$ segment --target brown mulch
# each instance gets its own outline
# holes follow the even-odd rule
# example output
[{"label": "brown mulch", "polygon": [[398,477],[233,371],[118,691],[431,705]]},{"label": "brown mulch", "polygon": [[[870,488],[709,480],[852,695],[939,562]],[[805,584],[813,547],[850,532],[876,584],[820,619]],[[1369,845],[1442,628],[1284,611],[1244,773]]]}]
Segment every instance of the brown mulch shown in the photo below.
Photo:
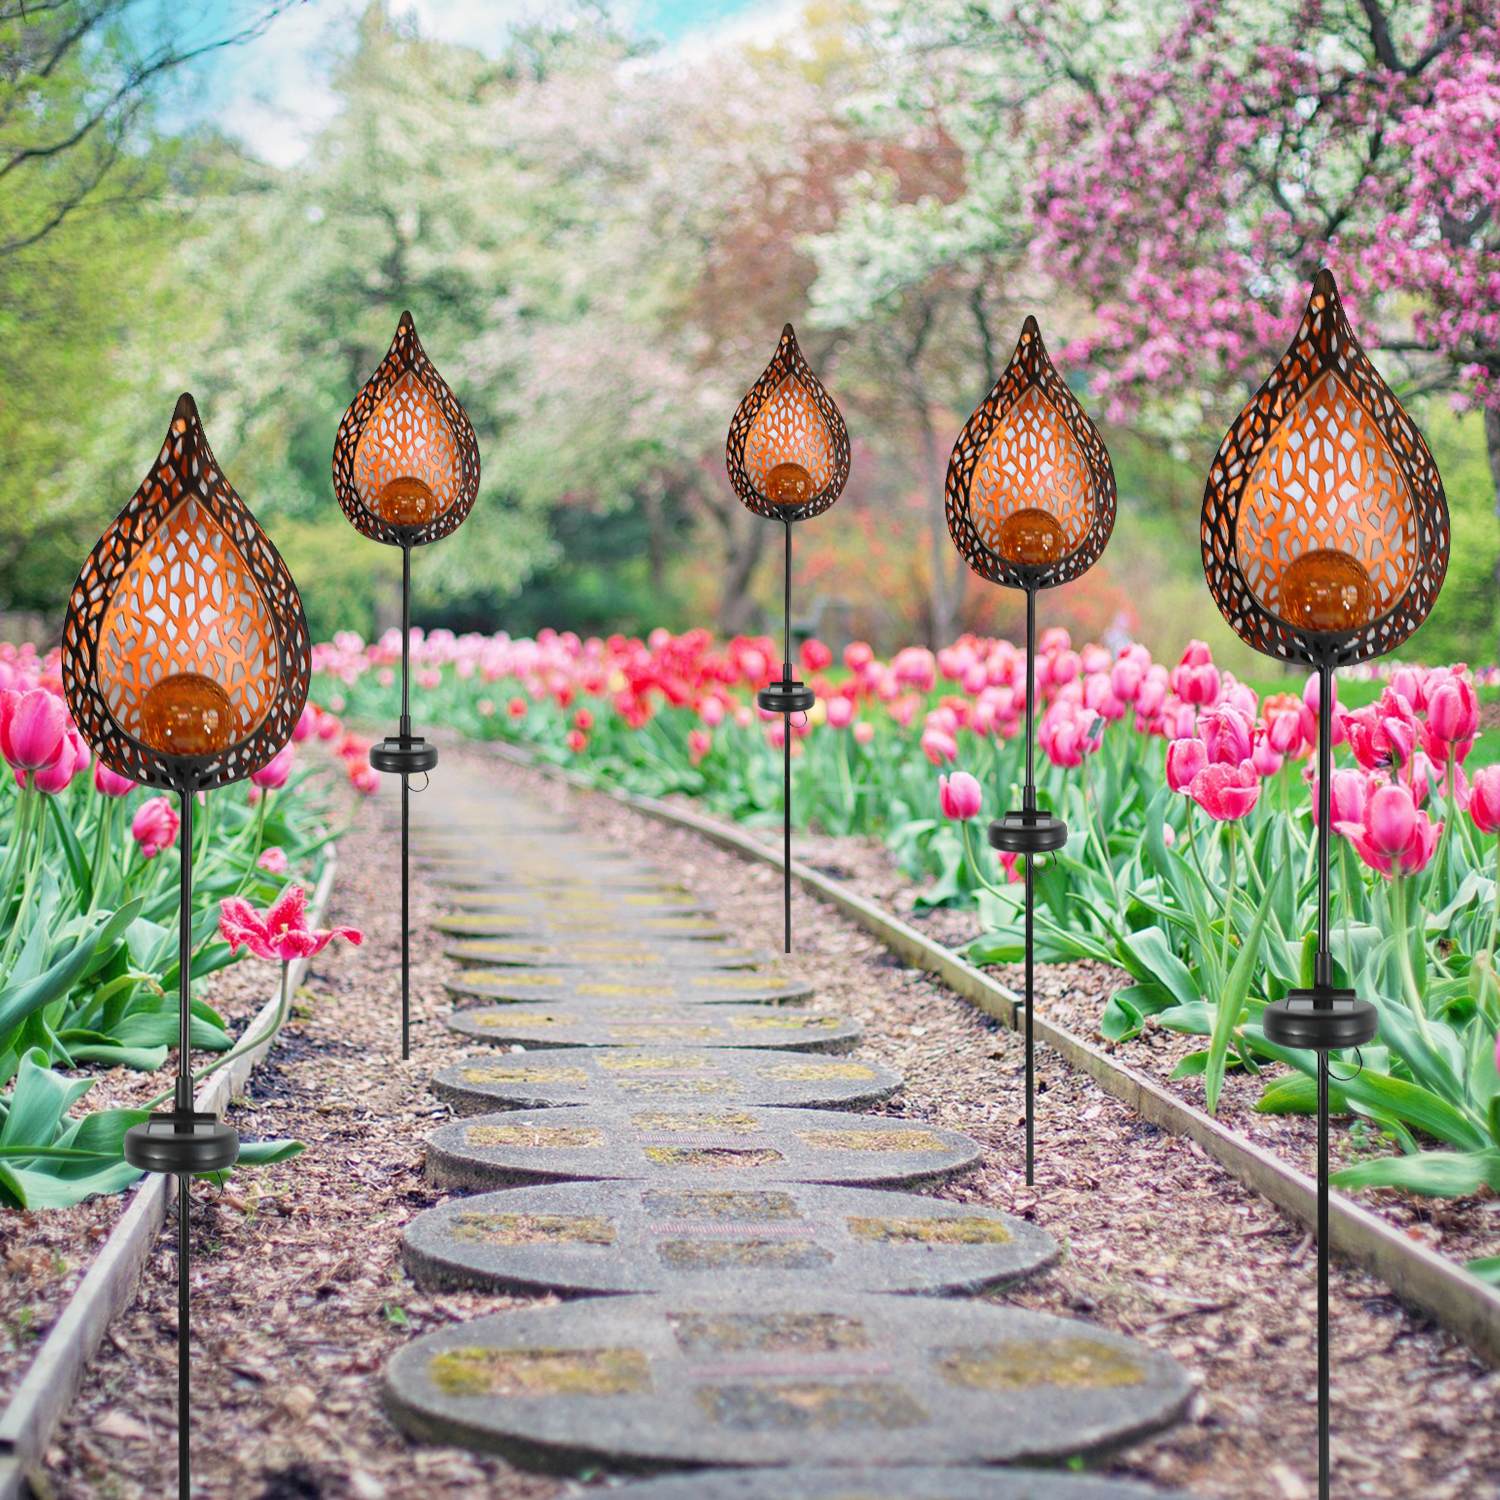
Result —
[{"label": "brown mulch", "polygon": [[[428,1075],[466,1050],[440,1026],[448,966],[424,922],[437,910],[430,892],[415,888],[415,1057],[399,1062],[393,796],[386,791],[346,839],[331,918],[367,928],[365,948],[332,950],[314,962],[300,1014],[231,1117],[247,1134],[299,1136],[310,1149],[295,1162],[238,1174],[226,1191],[194,1190],[195,1492],[244,1500],[489,1496],[517,1500],[573,1493],[573,1485],[517,1473],[497,1459],[407,1443],[379,1410],[379,1372],[390,1353],[419,1332],[527,1300],[472,1293],[419,1294],[399,1269],[400,1228],[438,1197],[422,1180],[422,1139],[447,1114],[425,1090]],[[982,1168],[941,1190],[943,1197],[992,1205],[1037,1220],[1064,1243],[1061,1265],[1007,1294],[1019,1305],[1090,1318],[1174,1353],[1201,1386],[1187,1422],[1123,1454],[1109,1470],[1220,1497],[1296,1500],[1313,1494],[1312,1248],[1303,1232],[1184,1141],[1154,1129],[1042,1050],[1038,1186],[1026,1189],[1019,1167],[1020,1041],[925,976],[906,968],[854,924],[799,894],[795,967],[816,983],[821,1005],[855,1015],[866,1025],[865,1054],[904,1072],[908,1084],[887,1111],[964,1129],[987,1147]],[[1407,1313],[1377,1281],[1339,1266],[1332,1282],[1337,1335],[1335,1454],[1340,1494],[1365,1497],[1474,1497],[1500,1483],[1491,1425],[1500,1386],[1454,1339]],[[169,1494],[173,1486],[175,1259],[170,1225],[153,1252],[139,1297],[115,1323],[48,1458],[45,1482],[57,1496],[112,1500]],[[590,794],[574,793],[473,751],[447,749],[433,784],[467,764],[496,785],[527,793],[672,868],[757,944],[778,945],[781,908],[779,876]]]},{"label": "brown mulch", "polygon": [[[1172,1079],[1172,1072],[1184,1057],[1204,1047],[1207,1039],[1171,1031],[1149,1016],[1139,1037],[1118,1044],[1105,1038],[1098,1028],[1107,1000],[1133,980],[1121,969],[1090,961],[1038,966],[1036,978],[1038,1013],[1119,1057],[1121,1062],[1155,1079],[1187,1103],[1203,1108],[1203,1086],[1201,1078]],[[812,837],[800,853],[802,858],[903,918],[932,939],[957,949],[982,934],[974,909],[919,909],[914,905],[920,890],[878,840]],[[1440,1253],[1458,1262],[1500,1254],[1500,1194],[1442,1200],[1389,1189],[1359,1193],[1362,1205]],[[1266,1083],[1293,1070],[1271,1062],[1256,1077],[1235,1069],[1226,1075],[1216,1118],[1235,1132],[1310,1174],[1316,1172],[1316,1122],[1312,1116],[1265,1114],[1255,1108]],[[1330,1142],[1333,1169],[1375,1156],[1389,1155],[1391,1149],[1365,1121],[1356,1126],[1357,1135],[1336,1118]],[[1023,967],[999,965],[988,969],[1000,982],[1019,992],[1025,983]]]}]

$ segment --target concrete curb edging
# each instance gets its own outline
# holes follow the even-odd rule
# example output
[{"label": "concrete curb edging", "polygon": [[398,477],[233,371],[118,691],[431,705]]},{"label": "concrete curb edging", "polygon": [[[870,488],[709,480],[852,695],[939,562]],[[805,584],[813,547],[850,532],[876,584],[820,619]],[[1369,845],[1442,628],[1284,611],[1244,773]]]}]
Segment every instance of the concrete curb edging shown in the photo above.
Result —
[{"label": "concrete curb edging", "polygon": [[[38,1463],[56,1428],[78,1390],[90,1360],[112,1319],[133,1301],[147,1259],[176,1193],[176,1178],[153,1173],[137,1183],[131,1201],[52,1326],[0,1416],[0,1500],[16,1500],[27,1493],[26,1472]],[[197,1109],[220,1113],[273,1044],[269,1039],[211,1076],[197,1097]],[[309,904],[308,923],[317,923],[328,901],[337,869],[337,850],[330,844],[322,873]],[[271,1025],[280,1002],[279,981],[276,992],[248,1023],[243,1035],[253,1035]],[[294,991],[308,969],[308,959],[298,959],[290,965],[290,986]]]},{"label": "concrete curb edging", "polygon": [[[1464,1341],[1492,1366],[1500,1366],[1500,1293],[1449,1260],[1405,1235],[1346,1195],[1330,1193],[1331,1248],[1379,1278],[1400,1298]],[[1034,1036],[1151,1124],[1188,1138],[1245,1185],[1264,1195],[1295,1220],[1310,1228],[1316,1223],[1316,1182],[1147,1077],[1037,1013],[1034,1019]],[[794,858],[790,872],[799,883],[862,926],[909,964],[928,972],[1011,1031],[1023,1025],[1024,1000],[1005,986],[874,903]],[[486,746],[517,765],[558,777],[579,790],[598,792],[658,821],[696,833],[729,852],[781,869],[781,854],[730,825],[697,812],[633,794],[609,791],[566,769],[547,764],[510,745],[489,741]]]}]

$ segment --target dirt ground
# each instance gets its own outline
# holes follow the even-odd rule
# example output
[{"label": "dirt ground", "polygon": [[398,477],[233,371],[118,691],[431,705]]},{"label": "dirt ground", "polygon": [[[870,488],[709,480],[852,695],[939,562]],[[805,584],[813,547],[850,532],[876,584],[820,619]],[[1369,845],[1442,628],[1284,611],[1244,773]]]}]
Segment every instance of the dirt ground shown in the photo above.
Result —
[{"label": "dirt ground", "polygon": [[[441,1024],[449,966],[425,923],[441,906],[435,891],[415,888],[414,1058],[399,1062],[396,862],[393,856],[394,794],[369,804],[344,844],[331,918],[366,928],[364,949],[332,949],[315,962],[292,1025],[231,1116],[245,1134],[298,1136],[309,1148],[297,1161],[238,1174],[228,1190],[194,1189],[195,1493],[238,1500],[371,1500],[481,1495],[520,1500],[581,1492],[579,1484],[519,1474],[497,1459],[410,1445],[383,1417],[377,1393],[387,1355],[418,1333],[519,1302],[477,1293],[419,1294],[398,1266],[401,1227],[440,1196],[422,1180],[423,1137],[448,1115],[425,1089],[429,1074],[467,1051]],[[816,984],[820,1006],[858,1016],[867,1031],[862,1053],[905,1073],[906,1086],[886,1110],[967,1131],[986,1146],[982,1167],[939,1192],[1035,1219],[1064,1244],[1060,1265],[1003,1295],[1022,1306],[1085,1316],[1175,1354],[1200,1386],[1187,1422],[1121,1455],[1107,1470],[1224,1499],[1300,1500],[1314,1493],[1313,1253],[1307,1235],[1184,1141],[1151,1128],[1043,1049],[1039,1056],[1038,1184],[1028,1191],[1020,1173],[1021,1043],[924,975],[906,968],[849,921],[799,894],[795,966]],[[1334,1275],[1336,1489],[1345,1496],[1455,1500],[1500,1492],[1494,1428],[1500,1385],[1456,1340],[1411,1315],[1371,1278],[1339,1266]],[[153,1251],[138,1301],[112,1327],[38,1480],[45,1493],[88,1500],[129,1500],[173,1491],[175,1243],[171,1224]],[[574,793],[470,750],[446,749],[430,797],[462,769],[531,796],[675,870],[753,944],[774,947],[780,934],[780,877],[589,794]]]}]

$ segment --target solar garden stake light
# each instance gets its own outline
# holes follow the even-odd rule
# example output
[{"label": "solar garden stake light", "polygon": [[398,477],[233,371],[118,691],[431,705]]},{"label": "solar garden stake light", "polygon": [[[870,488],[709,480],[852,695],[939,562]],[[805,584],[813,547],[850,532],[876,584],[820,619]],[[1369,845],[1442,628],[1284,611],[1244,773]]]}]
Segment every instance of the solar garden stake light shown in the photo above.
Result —
[{"label": "solar garden stake light", "polygon": [[1201,519],[1202,559],[1210,591],[1226,620],[1242,640],[1267,655],[1312,666],[1319,677],[1317,945],[1314,984],[1265,1007],[1261,1029],[1271,1043],[1317,1052],[1317,1155],[1319,1495],[1327,1500],[1330,1480],[1329,1410],[1328,1173],[1329,1053],[1369,1042],[1377,1032],[1376,1007],[1335,983],[1329,928],[1329,848],[1331,813],[1331,724],[1334,669],[1389,653],[1407,639],[1429,614],[1444,579],[1450,543],[1449,518],[1440,474],[1420,433],[1362,350],[1346,319],[1331,272],[1319,270],[1301,325],[1279,363],[1232,424],[1208,472]]},{"label": "solar garden stake light", "polygon": [[410,776],[431,771],[438,761],[437,749],[412,732],[409,695],[411,574],[411,549],[446,537],[466,519],[478,494],[481,461],[473,429],[465,412],[423,350],[410,312],[403,311],[387,354],[345,412],[337,432],[332,458],[333,488],[346,517],[364,536],[402,549],[402,699],[398,732],[371,748],[369,759],[375,770],[401,776],[402,1059],[410,1057],[409,812]]},{"label": "solar garden stake light", "polygon": [[1025,856],[1025,1163],[1027,1184],[1034,1182],[1034,859],[1063,847],[1069,835],[1064,820],[1038,809],[1034,776],[1036,593],[1079,577],[1101,557],[1116,519],[1116,484],[1109,456],[1101,436],[1049,359],[1035,318],[1027,316],[1010,362],[963,428],[952,451],[946,475],[945,512],[953,543],[974,571],[991,582],[1024,591],[1026,603],[1025,774],[1021,809],[1009,811],[989,826],[989,843],[999,851]]},{"label": "solar garden stake light", "polygon": [[238,1158],[238,1133],[214,1115],[195,1111],[190,1061],[193,811],[199,793],[246,778],[263,766],[288,742],[307,699],[311,658],[308,630],[297,589],[277,551],[223,474],[210,450],[192,396],[183,394],[177,404],[164,445],[147,477],[92,550],[72,591],[63,630],[62,678],[72,716],[102,762],[122,777],[178,793],[181,811],[178,987],[179,1045],[173,1108],[129,1129],[124,1136],[125,1160],[142,1171],[174,1174],[177,1180],[179,1326],[178,1331],[179,1494],[189,1496],[189,1185],[192,1174],[226,1169]]},{"label": "solar garden stake light", "polygon": [[791,952],[791,763],[792,715],[809,711],[816,700],[812,690],[792,676],[790,614],[793,523],[806,520],[830,508],[842,493],[850,468],[849,439],[841,413],[800,352],[792,325],[786,324],[772,360],[736,408],[726,439],[726,467],[735,492],[750,511],[784,525],[784,654],[781,677],[756,693],[760,709],[784,716],[783,758],[784,762],[784,947]]}]

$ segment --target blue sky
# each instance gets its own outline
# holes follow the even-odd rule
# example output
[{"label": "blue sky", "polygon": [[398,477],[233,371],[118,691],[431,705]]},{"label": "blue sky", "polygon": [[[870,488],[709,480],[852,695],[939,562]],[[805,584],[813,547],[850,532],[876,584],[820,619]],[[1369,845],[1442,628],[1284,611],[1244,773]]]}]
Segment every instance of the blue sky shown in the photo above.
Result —
[{"label": "blue sky", "polygon": [[[301,0],[276,19],[258,40],[213,54],[180,79],[162,113],[166,124],[210,118],[264,159],[281,166],[293,165],[337,106],[328,86],[329,75],[349,35],[351,19],[363,10],[368,0]],[[689,49],[735,38],[774,34],[798,9],[793,0],[611,0],[620,22],[673,48]],[[495,52],[512,24],[565,13],[571,8],[554,0],[385,0],[392,14],[411,18],[421,33]],[[177,0],[139,0],[136,19],[146,29],[162,14],[175,14],[178,26],[190,11],[192,36],[223,33],[259,10],[263,0],[200,0],[193,6]]]}]

